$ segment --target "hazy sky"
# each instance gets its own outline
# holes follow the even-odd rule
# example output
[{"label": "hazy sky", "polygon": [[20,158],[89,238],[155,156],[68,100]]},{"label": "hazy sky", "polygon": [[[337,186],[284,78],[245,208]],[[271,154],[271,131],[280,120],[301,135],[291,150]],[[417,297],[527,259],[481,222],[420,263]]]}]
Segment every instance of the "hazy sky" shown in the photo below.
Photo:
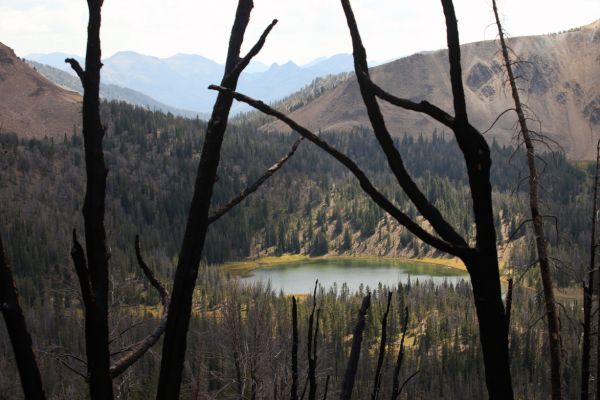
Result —
[{"label": "hazy sky", "polygon": [[[220,62],[224,61],[229,34],[237,0],[105,0],[103,10],[102,40],[103,56],[109,56],[118,51],[130,50],[145,54],[165,57],[180,53],[200,54]],[[302,64],[319,57],[351,51],[351,44],[339,0],[256,0],[250,25],[246,38],[246,49],[250,46],[273,18],[279,19],[279,23],[271,34],[265,47],[257,59],[266,63],[293,61]],[[445,47],[443,12],[439,0],[353,0],[352,3],[367,50],[368,58],[373,61],[384,61],[423,50],[432,50]],[[87,21],[87,5],[85,0],[0,0],[0,41],[14,49],[19,57],[34,53],[63,52],[83,55],[85,51],[85,33]],[[590,23],[600,17],[600,0],[502,0],[499,4],[506,29],[511,36],[551,33]],[[490,0],[455,0],[455,4],[462,43],[496,38]]]}]

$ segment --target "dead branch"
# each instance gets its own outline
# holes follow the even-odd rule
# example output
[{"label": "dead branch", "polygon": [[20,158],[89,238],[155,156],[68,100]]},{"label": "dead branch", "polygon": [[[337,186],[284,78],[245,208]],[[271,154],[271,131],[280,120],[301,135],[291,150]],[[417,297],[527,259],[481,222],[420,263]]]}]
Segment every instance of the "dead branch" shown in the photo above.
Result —
[{"label": "dead branch", "polygon": [[72,58],[66,58],[64,61],[72,66],[71,67],[76,73],[80,80],[83,86],[84,84],[85,86],[85,72],[77,60]]},{"label": "dead branch", "polygon": [[322,139],[293,120],[262,102],[249,97],[221,86],[210,85],[209,89],[231,94],[237,100],[243,102],[264,113],[275,117],[286,124],[292,129],[328,153],[335,158],[342,164],[358,179],[362,189],[383,209],[387,212],[412,233],[424,242],[444,251],[456,256],[466,255],[470,250],[467,245],[455,245],[434,236],[422,228],[401,211],[394,206],[388,199],[375,188],[365,174],[349,157],[332,147]]},{"label": "dead branch", "polygon": [[291,150],[274,164],[259,178],[251,185],[242,190],[239,195],[217,210],[211,213],[208,218],[208,223],[211,224],[217,220],[241,202],[247,197],[254,192],[267,180],[276,172],[283,167],[284,164],[293,156],[304,137],[300,137],[292,146]]}]

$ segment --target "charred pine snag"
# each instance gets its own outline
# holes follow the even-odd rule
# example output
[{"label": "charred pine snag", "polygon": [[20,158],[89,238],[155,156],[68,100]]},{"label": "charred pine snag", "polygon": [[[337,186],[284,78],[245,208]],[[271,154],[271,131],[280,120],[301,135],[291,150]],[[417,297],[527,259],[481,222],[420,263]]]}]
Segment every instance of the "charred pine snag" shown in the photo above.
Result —
[{"label": "charred pine snag", "polygon": [[23,312],[18,299],[18,293],[14,281],[11,269],[5,256],[1,237],[0,239],[0,307],[12,345],[23,390],[24,396],[26,400],[45,400],[45,395],[42,383],[39,369],[32,346],[32,340],[27,327]]},{"label": "charred pine snag", "polygon": [[547,241],[544,229],[544,221],[539,208],[539,196],[538,192],[539,182],[539,175],[536,164],[536,156],[531,133],[527,126],[527,122],[512,69],[512,65],[505,40],[495,0],[492,0],[493,8],[499,35],[504,64],[507,73],[521,133],[526,149],[529,174],[528,182],[529,186],[529,205],[532,219],[543,290],[544,294],[549,337],[552,396],[553,400],[562,400],[562,383],[560,329],[554,295]]},{"label": "charred pine snag", "polygon": [[365,328],[367,311],[370,306],[371,294],[369,293],[363,298],[361,306],[358,313],[358,319],[354,330],[352,342],[351,351],[343,379],[340,398],[342,400],[349,400],[351,399],[359,361],[361,349],[363,334]]}]

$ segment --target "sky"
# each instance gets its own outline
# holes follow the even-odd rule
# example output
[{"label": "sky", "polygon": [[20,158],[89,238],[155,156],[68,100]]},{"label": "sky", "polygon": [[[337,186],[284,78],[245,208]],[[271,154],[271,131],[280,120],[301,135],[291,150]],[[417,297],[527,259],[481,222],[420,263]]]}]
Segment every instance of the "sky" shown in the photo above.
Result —
[{"label": "sky", "polygon": [[[227,43],[237,4],[237,0],[104,0],[101,36],[104,58],[120,51],[131,51],[159,57],[168,57],[178,53],[199,54],[221,63],[225,60]],[[255,0],[250,25],[246,33],[245,50],[249,49],[273,18],[280,20],[257,59],[267,64],[275,62],[281,64],[291,60],[299,64],[305,64],[319,57],[351,52],[351,44],[340,2],[336,0]],[[440,0],[353,0],[352,4],[370,61],[381,62],[427,50],[435,50],[445,47],[444,20]],[[84,55],[87,18],[87,4],[85,0],[0,0],[0,41],[12,48],[21,58],[32,53],[64,52],[70,54]],[[600,0],[501,0],[498,4],[506,31],[512,36],[553,33],[590,23],[600,18]],[[491,0],[455,0],[461,43],[496,39]]]}]

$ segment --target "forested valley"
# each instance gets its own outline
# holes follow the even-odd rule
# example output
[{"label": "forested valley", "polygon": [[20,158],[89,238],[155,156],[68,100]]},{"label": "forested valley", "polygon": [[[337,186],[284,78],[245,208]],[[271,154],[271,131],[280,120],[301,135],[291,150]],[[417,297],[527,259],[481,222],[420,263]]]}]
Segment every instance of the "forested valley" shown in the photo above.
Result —
[{"label": "forested valley", "polygon": [[[443,256],[411,235],[380,210],[363,193],[352,176],[323,151],[304,142],[287,164],[255,193],[212,226],[206,241],[201,281],[194,295],[193,314],[182,394],[186,398],[238,398],[241,394],[263,398],[283,398],[289,393],[291,333],[291,298],[264,286],[248,285],[220,270],[218,264],[227,261],[281,254],[402,256],[406,257]],[[0,228],[41,366],[44,382],[51,398],[80,398],[85,392],[85,380],[71,370],[85,374],[81,300],[69,254],[72,228],[82,229],[78,216],[85,182],[81,133],[75,132],[61,139],[22,139],[11,133],[1,134]],[[206,122],[149,111],[120,102],[102,103],[101,114],[107,129],[104,148],[109,173],[106,222],[110,252],[111,347],[115,352],[145,335],[160,319],[160,297],[143,276],[135,259],[134,238],[139,233],[142,253],[161,281],[170,282],[186,215]],[[383,366],[381,398],[388,398],[406,310],[408,317],[401,381],[418,372],[403,388],[404,398],[483,398],[485,390],[477,324],[469,283],[436,287],[427,282],[414,281],[404,286],[391,282],[353,294],[343,287],[317,289],[316,301],[321,316],[315,338],[317,387],[322,397],[328,380],[330,396],[337,393],[350,349],[350,342],[362,296],[372,291],[355,391],[356,398],[367,398],[371,395],[387,292],[394,292],[388,326],[388,353]],[[524,152],[491,142],[495,222],[504,275],[515,280],[509,340],[515,393],[518,398],[543,399],[549,396],[543,309],[538,272],[531,265],[536,253],[527,223],[525,193],[521,181],[524,175]],[[590,163],[570,163],[560,152],[544,155],[543,198],[547,214],[557,217],[547,231],[555,261],[554,278],[565,294],[560,297],[565,388],[570,399],[579,391],[581,299],[579,285],[585,274],[589,257],[591,195],[593,167]],[[407,134],[395,140],[409,170],[431,200],[465,237],[473,236],[466,170],[456,143],[448,132],[429,132],[424,135]],[[231,199],[285,153],[297,139],[296,134],[261,133],[256,117],[238,118],[229,125],[214,194],[215,208]],[[395,186],[370,130],[358,128],[349,133],[326,132],[320,136],[356,160],[378,188],[413,217],[419,214]],[[152,350],[115,382],[116,394],[123,398],[143,398],[153,394],[158,372],[158,350]],[[4,334],[0,338],[0,392],[17,396],[20,390],[9,341]],[[313,296],[299,298],[301,385],[306,375],[308,322]]]}]

